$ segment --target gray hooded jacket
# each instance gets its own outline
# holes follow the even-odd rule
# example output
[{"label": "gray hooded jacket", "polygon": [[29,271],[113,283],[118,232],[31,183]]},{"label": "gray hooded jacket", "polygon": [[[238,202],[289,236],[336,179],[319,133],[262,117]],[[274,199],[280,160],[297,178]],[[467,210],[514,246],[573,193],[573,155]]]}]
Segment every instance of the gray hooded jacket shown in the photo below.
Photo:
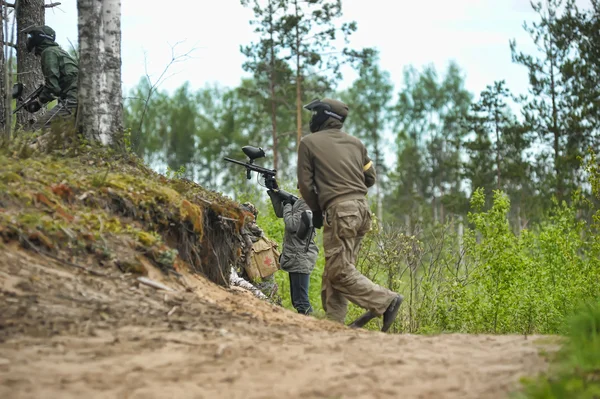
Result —
[{"label": "gray hooded jacket", "polygon": [[283,217],[285,226],[283,247],[280,260],[280,265],[283,270],[289,273],[297,273],[310,274],[315,266],[318,254],[318,247],[315,242],[316,231],[313,236],[307,252],[305,252],[306,241],[308,237],[303,240],[299,239],[296,234],[301,222],[301,215],[303,211],[310,209],[304,200],[300,197],[293,205],[287,204],[283,206],[280,199],[277,194],[269,192],[270,197],[277,217]]}]

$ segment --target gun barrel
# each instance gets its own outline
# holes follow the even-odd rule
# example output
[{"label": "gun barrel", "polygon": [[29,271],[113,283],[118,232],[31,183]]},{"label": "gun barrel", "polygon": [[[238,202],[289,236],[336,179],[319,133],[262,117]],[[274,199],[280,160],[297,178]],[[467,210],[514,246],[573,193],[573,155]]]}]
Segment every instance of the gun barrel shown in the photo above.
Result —
[{"label": "gun barrel", "polygon": [[254,165],[244,162],[238,161],[224,156],[224,160],[243,166],[250,170],[263,174],[274,176],[276,175],[276,170],[273,169],[273,170]]},{"label": "gun barrel", "polygon": [[236,160],[226,157],[224,157],[224,160],[237,164],[244,166],[250,166],[247,163]]}]

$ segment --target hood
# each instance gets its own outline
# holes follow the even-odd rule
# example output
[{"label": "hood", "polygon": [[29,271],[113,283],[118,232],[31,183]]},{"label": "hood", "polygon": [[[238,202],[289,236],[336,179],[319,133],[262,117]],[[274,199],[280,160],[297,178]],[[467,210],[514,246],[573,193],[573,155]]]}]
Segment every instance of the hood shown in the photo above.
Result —
[{"label": "hood", "polygon": [[329,117],[323,124],[319,130],[320,131],[328,130],[333,129],[341,129],[343,125],[340,121],[331,117]]},{"label": "hood", "polygon": [[43,41],[36,46],[35,49],[35,54],[40,56],[42,52],[46,49],[50,47],[59,46],[58,43],[55,42],[48,39],[43,39]]}]

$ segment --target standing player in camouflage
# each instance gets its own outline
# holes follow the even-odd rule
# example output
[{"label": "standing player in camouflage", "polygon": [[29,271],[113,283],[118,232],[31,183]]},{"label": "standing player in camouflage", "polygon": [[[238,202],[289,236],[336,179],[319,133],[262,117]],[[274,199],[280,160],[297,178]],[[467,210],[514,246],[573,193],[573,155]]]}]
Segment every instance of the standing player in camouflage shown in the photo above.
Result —
[{"label": "standing player in camouflage", "polygon": [[300,192],[315,215],[323,215],[323,244],[325,252],[326,264],[322,279],[322,302],[328,318],[344,324],[349,300],[368,311],[351,325],[359,328],[373,318],[383,315],[382,331],[386,331],[391,327],[403,300],[402,296],[374,283],[356,269],[355,264],[362,240],[371,227],[371,213],[366,197],[369,187],[373,186],[376,180],[375,169],[364,145],[359,139],[349,135],[341,130],[348,113],[348,107],[340,101],[330,99],[315,100],[304,107],[312,112],[310,124],[311,134],[301,140],[299,147],[297,172]]},{"label": "standing player in camouflage", "polygon": [[78,65],[74,59],[55,42],[55,31],[48,26],[32,26],[23,30],[28,36],[26,45],[29,52],[34,51],[36,55],[40,57],[41,65],[45,81],[41,92],[37,100],[30,103],[26,108],[28,112],[34,113],[53,100],[58,98],[58,104],[39,118],[32,127],[34,130],[47,127],[53,121],[62,117],[76,116],[77,103]]}]

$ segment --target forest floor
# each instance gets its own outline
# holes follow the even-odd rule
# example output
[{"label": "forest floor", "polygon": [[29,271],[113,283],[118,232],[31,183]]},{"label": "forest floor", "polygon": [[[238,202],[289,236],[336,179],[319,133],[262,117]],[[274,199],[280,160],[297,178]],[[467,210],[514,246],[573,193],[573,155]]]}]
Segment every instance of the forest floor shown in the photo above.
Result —
[{"label": "forest floor", "polygon": [[149,265],[147,277],[171,287],[174,291],[160,290],[139,283],[135,276],[115,269],[98,276],[21,247],[11,242],[0,249],[0,398],[35,398],[345,398],[502,398],[519,389],[519,377],[536,375],[548,366],[539,352],[555,350],[556,340],[534,336],[444,334],[427,336],[386,334],[362,330],[358,331],[326,321],[300,315],[257,299],[246,291],[222,288],[199,276],[187,273],[175,280]]}]

